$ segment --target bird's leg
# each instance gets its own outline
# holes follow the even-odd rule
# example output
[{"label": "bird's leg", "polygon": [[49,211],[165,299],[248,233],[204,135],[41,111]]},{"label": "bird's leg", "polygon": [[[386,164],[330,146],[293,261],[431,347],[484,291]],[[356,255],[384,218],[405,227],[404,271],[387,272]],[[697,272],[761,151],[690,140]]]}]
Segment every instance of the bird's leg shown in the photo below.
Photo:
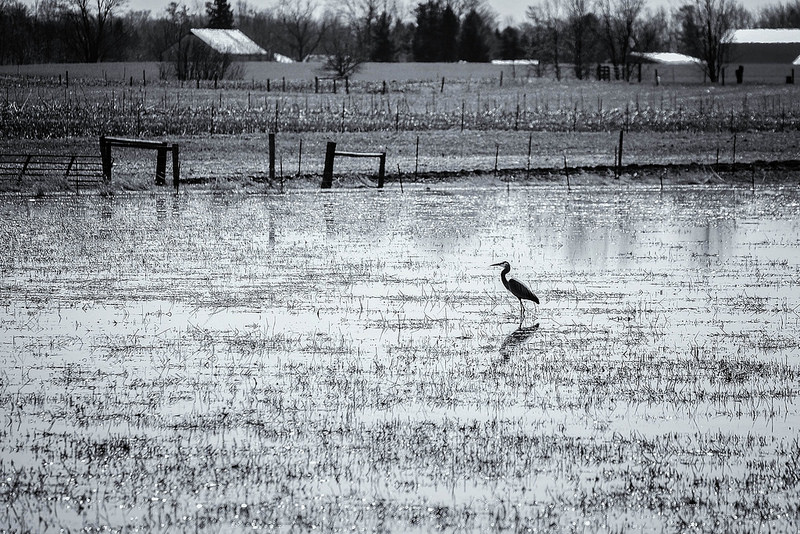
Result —
[{"label": "bird's leg", "polygon": [[519,299],[520,306],[521,308],[520,323],[519,327],[521,328],[524,320],[524,312],[525,314],[524,306],[522,302],[522,299]]}]

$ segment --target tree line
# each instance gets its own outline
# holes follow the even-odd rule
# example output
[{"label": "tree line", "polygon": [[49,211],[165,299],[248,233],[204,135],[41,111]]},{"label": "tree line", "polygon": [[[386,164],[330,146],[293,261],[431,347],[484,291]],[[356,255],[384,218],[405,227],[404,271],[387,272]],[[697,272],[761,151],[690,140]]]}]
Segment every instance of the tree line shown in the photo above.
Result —
[{"label": "tree line", "polygon": [[408,6],[385,0],[345,0],[327,8],[318,0],[284,0],[274,8],[255,9],[244,0],[238,1],[235,13],[227,0],[212,0],[202,10],[174,0],[160,13],[130,10],[126,0],[38,0],[32,7],[20,0],[0,0],[0,64],[60,62],[138,61],[167,61],[170,52],[192,27],[238,28],[270,53],[279,53],[300,62],[315,54],[343,62],[339,70],[353,68],[363,61],[483,62],[495,59],[538,59],[542,69],[560,79],[567,67],[576,78],[587,78],[595,64],[609,61],[618,77],[628,79],[632,71],[630,52],[675,51],[702,59],[711,80],[716,82],[724,59],[719,42],[727,30],[746,27],[800,28],[800,0],[770,5],[753,14],[734,0],[688,0],[675,9],[649,9],[644,0],[539,0],[526,8],[524,23],[499,25],[497,16],[483,0],[429,0]]}]

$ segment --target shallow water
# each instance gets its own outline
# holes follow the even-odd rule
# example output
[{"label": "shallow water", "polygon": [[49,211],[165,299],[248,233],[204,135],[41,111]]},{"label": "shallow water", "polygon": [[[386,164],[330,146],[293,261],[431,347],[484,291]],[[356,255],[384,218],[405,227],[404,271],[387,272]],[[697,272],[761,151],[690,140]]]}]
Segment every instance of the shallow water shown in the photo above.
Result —
[{"label": "shallow water", "polygon": [[[4,500],[21,510],[3,517],[3,524],[39,529],[56,524],[196,528],[252,526],[393,529],[465,528],[686,529],[690,519],[702,528],[746,529],[762,520],[781,528],[798,518],[796,476],[800,350],[800,196],[796,189],[674,189],[479,187],[443,184],[394,190],[291,191],[284,195],[242,196],[213,194],[3,198],[0,304],[3,419],[7,421],[1,455]],[[542,300],[540,307],[528,302],[524,329],[518,332],[519,308],[489,264],[505,260]]]}]

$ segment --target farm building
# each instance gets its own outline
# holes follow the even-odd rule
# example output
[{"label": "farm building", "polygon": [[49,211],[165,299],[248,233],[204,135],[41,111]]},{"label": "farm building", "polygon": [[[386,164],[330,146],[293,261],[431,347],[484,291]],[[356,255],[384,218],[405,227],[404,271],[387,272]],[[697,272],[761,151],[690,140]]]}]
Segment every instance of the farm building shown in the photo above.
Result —
[{"label": "farm building", "polygon": [[800,29],[743,29],[729,32],[723,40],[728,60],[732,64],[738,63],[747,64],[761,64],[766,63],[791,65],[800,55]]},{"label": "farm building", "polygon": [[217,53],[229,55],[240,61],[249,60],[262,60],[267,59],[268,53],[239,30],[235,29],[214,29],[204,28],[202,29],[190,29],[191,34],[186,39],[195,41],[194,46],[202,44]]},{"label": "farm building", "polygon": [[742,71],[739,76],[749,81],[766,82],[780,82],[786,81],[790,83],[794,82],[793,67],[797,66],[800,55],[800,29],[743,29],[729,32],[723,39],[726,61],[730,67],[736,67]]},{"label": "farm building", "polygon": [[667,82],[695,82],[704,78],[704,69],[702,60],[691,56],[673,52],[631,52],[629,56],[629,63],[634,65],[641,66],[641,73],[642,81],[652,80],[656,83]]},{"label": "farm building", "polygon": [[164,53],[164,57],[173,74],[180,80],[197,79],[214,79],[241,76],[244,69],[242,63],[248,61],[266,61],[274,58],[239,30],[223,29],[205,29],[194,29]]}]

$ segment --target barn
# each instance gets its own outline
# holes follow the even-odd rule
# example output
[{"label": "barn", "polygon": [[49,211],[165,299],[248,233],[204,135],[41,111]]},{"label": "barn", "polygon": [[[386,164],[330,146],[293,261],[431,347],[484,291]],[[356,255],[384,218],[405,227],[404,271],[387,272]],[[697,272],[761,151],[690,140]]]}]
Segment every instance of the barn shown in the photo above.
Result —
[{"label": "barn", "polygon": [[750,81],[763,82],[794,83],[794,70],[800,57],[800,29],[742,29],[729,32],[722,40],[727,66],[735,67],[743,72],[743,78]]},{"label": "barn", "polygon": [[270,59],[269,54],[238,29],[216,29],[204,28],[202,29],[191,29],[191,36],[188,37],[198,42],[195,45],[201,43],[215,52],[228,55],[234,58],[238,61],[257,60],[263,60]]},{"label": "barn", "polygon": [[195,79],[200,80],[231,78],[241,78],[244,72],[244,61],[266,61],[272,59],[271,55],[240,31],[235,29],[204,29],[191,29],[189,33],[167,50],[164,55],[166,62],[164,67],[170,75],[174,75],[181,80]]},{"label": "barn", "polygon": [[722,43],[729,63],[754,64],[782,64],[791,65],[800,54],[800,29],[742,29],[729,32],[723,39]]},{"label": "barn", "polygon": [[638,65],[641,73],[642,80],[652,80],[657,84],[664,82],[692,83],[704,80],[704,66],[702,60],[691,56],[673,52],[630,52],[628,64]]}]

